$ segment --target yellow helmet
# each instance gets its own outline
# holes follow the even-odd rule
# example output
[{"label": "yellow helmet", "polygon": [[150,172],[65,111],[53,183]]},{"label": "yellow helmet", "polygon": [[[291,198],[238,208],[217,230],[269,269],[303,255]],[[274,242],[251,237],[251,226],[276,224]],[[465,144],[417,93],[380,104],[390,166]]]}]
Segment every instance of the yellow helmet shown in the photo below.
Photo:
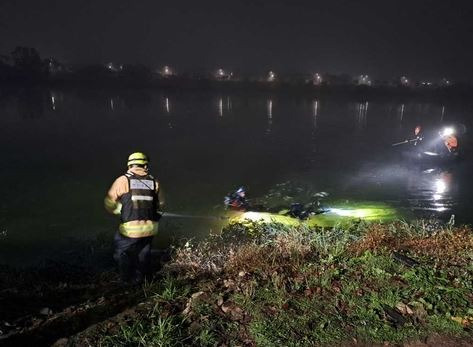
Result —
[{"label": "yellow helmet", "polygon": [[148,164],[149,160],[147,156],[144,153],[140,152],[135,152],[128,156],[127,166],[136,165],[144,165]]}]

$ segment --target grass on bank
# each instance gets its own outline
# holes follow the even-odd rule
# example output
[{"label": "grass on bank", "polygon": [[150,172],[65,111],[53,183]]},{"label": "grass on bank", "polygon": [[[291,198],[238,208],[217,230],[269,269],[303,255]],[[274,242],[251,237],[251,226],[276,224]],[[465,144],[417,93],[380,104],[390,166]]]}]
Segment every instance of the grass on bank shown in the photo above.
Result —
[{"label": "grass on bank", "polygon": [[189,243],[177,249],[172,260],[162,271],[163,278],[142,288],[152,305],[148,309],[116,327],[104,329],[100,335],[87,339],[100,346],[160,346],[183,345],[210,346],[218,345],[297,346],[338,343],[399,343],[425,338],[433,334],[468,339],[473,338],[473,233],[468,227],[436,226],[434,230],[422,220],[411,224],[397,222],[389,224],[370,224],[358,222],[344,228],[312,229],[305,227],[287,227],[269,223],[236,223],[228,227],[220,237],[193,245]]}]

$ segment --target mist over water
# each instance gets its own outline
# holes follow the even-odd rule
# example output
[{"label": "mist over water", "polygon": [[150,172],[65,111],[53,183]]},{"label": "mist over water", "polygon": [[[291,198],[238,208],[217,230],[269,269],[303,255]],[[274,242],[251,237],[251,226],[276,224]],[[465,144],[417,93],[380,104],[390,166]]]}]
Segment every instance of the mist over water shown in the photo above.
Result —
[{"label": "mist over water", "polygon": [[[291,181],[294,185],[330,193],[327,202],[339,200],[385,202],[398,209],[403,216],[447,218],[454,213],[458,222],[472,222],[471,144],[468,131],[460,140],[465,159],[453,164],[432,167],[412,163],[390,144],[412,137],[414,127],[418,124],[433,128],[448,122],[460,123],[471,129],[473,104],[408,101],[356,101],[333,98],[320,99],[268,94],[238,94],[214,92],[113,91],[67,90],[25,90],[0,96],[0,143],[2,150],[0,221],[0,263],[18,264],[67,253],[79,240],[94,239],[98,234],[108,235],[111,241],[119,220],[103,211],[103,197],[114,179],[124,173],[127,155],[138,150],[148,153],[151,158],[151,171],[161,182],[166,198],[166,211],[202,215],[221,215],[223,195],[243,184],[253,198],[262,196],[279,183]],[[221,227],[218,223],[206,220],[163,219],[156,242],[157,246],[185,237],[201,237]]]}]

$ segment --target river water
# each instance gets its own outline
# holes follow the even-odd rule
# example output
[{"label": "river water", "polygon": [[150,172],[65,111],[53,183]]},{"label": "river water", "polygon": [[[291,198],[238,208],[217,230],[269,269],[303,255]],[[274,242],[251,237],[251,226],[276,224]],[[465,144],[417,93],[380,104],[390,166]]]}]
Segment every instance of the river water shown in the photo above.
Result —
[{"label": "river water", "polygon": [[[463,102],[442,103],[411,100],[352,100],[333,97],[319,98],[266,93],[248,94],[212,91],[203,92],[53,90],[29,90],[0,94],[0,143],[2,150],[0,178],[0,263],[21,264],[65,254],[82,240],[93,239],[100,235],[111,240],[118,221],[104,212],[103,198],[112,181],[124,172],[127,155],[134,151],[145,151],[151,158],[151,171],[160,181],[166,197],[166,210],[175,213],[212,216],[222,214],[223,195],[243,184],[253,197],[263,196],[278,184],[290,181],[294,186],[330,193],[326,203],[337,200],[384,202],[399,210],[400,216],[447,218],[454,214],[457,222],[472,222],[472,168],[468,130],[461,140],[463,160],[447,165],[420,165],[404,158],[391,144],[411,137],[416,123],[434,129],[448,123],[462,124],[471,130],[473,103]],[[211,220],[168,218],[161,223],[157,246],[165,245],[179,238],[200,237],[221,226]]]}]

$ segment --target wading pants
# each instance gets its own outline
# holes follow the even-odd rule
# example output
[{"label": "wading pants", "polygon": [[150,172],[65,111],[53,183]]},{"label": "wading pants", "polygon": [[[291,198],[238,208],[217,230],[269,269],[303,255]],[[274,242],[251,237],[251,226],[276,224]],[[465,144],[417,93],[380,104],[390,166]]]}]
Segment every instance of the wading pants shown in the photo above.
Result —
[{"label": "wading pants", "polygon": [[122,281],[128,283],[137,284],[143,282],[145,277],[150,275],[151,259],[151,247],[153,236],[140,238],[131,238],[124,236],[118,232],[115,234],[114,243],[115,247],[114,256],[115,261],[117,261]]}]

